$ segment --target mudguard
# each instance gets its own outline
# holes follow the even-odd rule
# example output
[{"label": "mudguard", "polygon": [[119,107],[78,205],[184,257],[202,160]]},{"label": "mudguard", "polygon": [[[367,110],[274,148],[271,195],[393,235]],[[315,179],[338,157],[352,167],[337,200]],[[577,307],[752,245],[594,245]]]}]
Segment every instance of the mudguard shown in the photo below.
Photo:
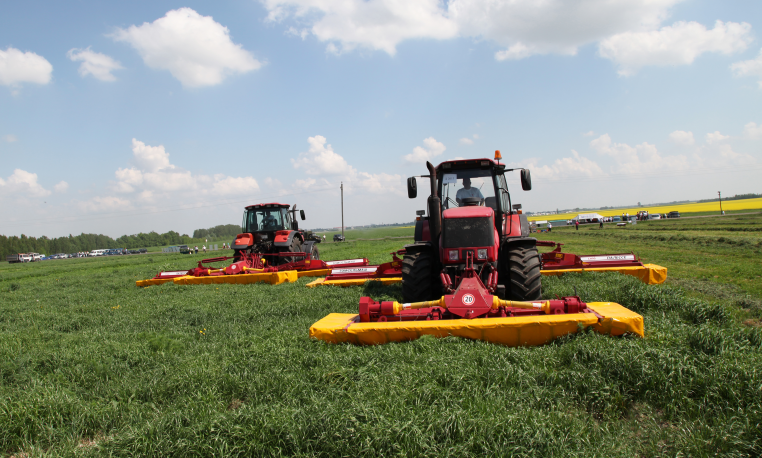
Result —
[{"label": "mudguard", "polygon": [[274,245],[277,247],[290,247],[293,241],[293,237],[297,237],[304,242],[303,238],[299,232],[291,230],[286,237],[285,233],[284,235],[279,234],[287,231],[277,231],[276,233]]}]

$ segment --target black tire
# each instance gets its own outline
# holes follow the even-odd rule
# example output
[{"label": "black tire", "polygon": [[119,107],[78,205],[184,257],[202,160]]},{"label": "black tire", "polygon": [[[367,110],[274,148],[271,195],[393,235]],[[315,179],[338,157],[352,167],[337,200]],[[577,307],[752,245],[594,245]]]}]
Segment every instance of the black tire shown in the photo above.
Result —
[{"label": "black tire", "polygon": [[541,259],[534,242],[527,241],[510,244],[504,253],[508,256],[507,264],[508,276],[510,283],[506,286],[508,290],[507,294],[511,300],[526,301],[540,300],[542,295],[541,288]]},{"label": "black tire", "polygon": [[[301,240],[297,237],[295,235],[289,248],[281,249],[281,253],[290,252],[302,252],[302,245]],[[281,256],[279,260],[279,264],[284,264],[288,263],[293,262],[298,259],[294,256]]]},{"label": "black tire", "polygon": [[319,260],[319,253],[318,248],[314,245],[313,244],[311,251],[311,259],[315,260]]},{"label": "black tire", "polygon": [[403,301],[407,303],[438,299],[441,295],[437,296],[441,291],[441,283],[438,278],[436,268],[437,260],[430,251],[425,250],[405,253],[402,264],[402,283]]}]

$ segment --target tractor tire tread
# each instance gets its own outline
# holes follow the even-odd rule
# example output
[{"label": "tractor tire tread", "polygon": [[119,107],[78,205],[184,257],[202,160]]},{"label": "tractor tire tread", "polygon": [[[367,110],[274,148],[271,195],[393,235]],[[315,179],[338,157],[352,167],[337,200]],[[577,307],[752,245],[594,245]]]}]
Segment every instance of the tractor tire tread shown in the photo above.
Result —
[{"label": "tractor tire tread", "polygon": [[402,263],[402,290],[404,302],[416,302],[434,299],[436,292],[436,286],[440,283],[436,281],[434,269],[435,265],[435,259],[433,255],[426,251],[419,251],[405,254]]},{"label": "tractor tire tread", "polygon": [[512,245],[508,251],[508,265],[510,284],[510,289],[507,293],[514,300],[526,301],[539,300],[542,294],[541,287],[541,259],[535,244],[528,242],[523,242]]}]

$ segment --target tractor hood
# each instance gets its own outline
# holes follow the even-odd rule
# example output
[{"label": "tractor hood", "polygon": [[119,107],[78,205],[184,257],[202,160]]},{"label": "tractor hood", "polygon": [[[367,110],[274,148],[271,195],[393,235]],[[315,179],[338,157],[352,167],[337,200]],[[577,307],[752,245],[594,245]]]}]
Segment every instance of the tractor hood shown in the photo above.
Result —
[{"label": "tractor hood", "polygon": [[443,219],[464,218],[492,217],[494,213],[492,207],[472,206],[467,207],[461,207],[448,209],[443,212]]}]

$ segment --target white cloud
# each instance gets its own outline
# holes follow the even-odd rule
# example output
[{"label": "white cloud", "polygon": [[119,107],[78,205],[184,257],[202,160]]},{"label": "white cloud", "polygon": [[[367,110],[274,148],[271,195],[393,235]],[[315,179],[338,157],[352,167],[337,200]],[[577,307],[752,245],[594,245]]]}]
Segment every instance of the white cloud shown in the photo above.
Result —
[{"label": "white cloud", "polygon": [[310,175],[338,175],[350,173],[352,169],[346,161],[341,155],[335,153],[331,145],[326,143],[326,138],[320,135],[308,138],[308,142],[310,146],[308,152],[304,153],[300,153],[297,159],[291,159],[292,166],[297,169],[303,168],[305,172]]},{"label": "white cloud", "polygon": [[127,42],[137,50],[146,65],[152,68],[167,70],[186,87],[196,87],[218,85],[228,76],[239,73],[244,73],[259,69],[263,64],[255,58],[239,44],[232,43],[228,28],[216,22],[209,16],[202,16],[189,7],[168,11],[165,16],[154,21],[137,26],[133,25],[126,29],[119,29],[112,35],[115,40]]},{"label": "white cloud", "polygon": [[169,163],[169,155],[165,150],[164,146],[162,145],[155,147],[146,145],[144,143],[134,138],[132,140],[132,149],[134,157],[134,160],[140,169],[145,171],[152,172],[168,168],[172,169],[175,166]]},{"label": "white cloud", "polygon": [[83,77],[91,75],[97,79],[104,81],[115,81],[116,77],[110,72],[123,68],[119,62],[104,54],[95,52],[89,48],[83,49],[73,48],[66,53],[69,59],[75,62],[83,61],[78,70],[79,74]]},{"label": "white cloud", "polygon": [[5,142],[12,143],[18,141],[18,139],[15,135],[9,134],[2,137]]},{"label": "white cloud", "polygon": [[54,186],[54,190],[57,192],[62,193],[67,191],[69,187],[69,184],[65,181],[61,181]]},{"label": "white cloud", "polygon": [[582,134],[585,137],[590,137],[594,135],[594,131],[591,130],[591,131],[586,132]]},{"label": "white cloud", "polygon": [[169,156],[163,145],[155,146],[148,145],[136,139],[132,139],[132,146],[134,167],[126,168],[120,168],[115,172],[116,182],[113,183],[112,190],[119,193],[138,193],[138,199],[145,201],[151,201],[156,198],[158,193],[164,195],[179,192],[183,192],[185,197],[210,194],[215,195],[249,195],[258,191],[259,187],[257,181],[251,177],[230,177],[223,174],[217,174],[213,176],[201,175],[193,175],[190,171],[184,170],[170,163]]},{"label": "white cloud", "polygon": [[296,169],[303,169],[305,173],[316,177],[295,180],[296,187],[307,189],[318,187],[322,188],[334,186],[338,187],[340,181],[344,183],[345,190],[352,189],[358,191],[382,194],[383,193],[391,193],[401,195],[404,188],[402,175],[381,173],[375,174],[360,171],[348,164],[344,157],[335,152],[332,147],[322,135],[307,138],[310,145],[309,151],[305,153],[300,153],[297,159],[291,159],[292,166]]},{"label": "white cloud", "polygon": [[669,140],[676,144],[688,146],[696,144],[693,133],[689,131],[682,131],[678,130],[673,132],[669,136]]},{"label": "white cloud", "polygon": [[762,88],[762,48],[757,58],[749,60],[736,62],[730,66],[735,76],[741,77],[742,76],[755,76],[760,78],[759,87]]},{"label": "white cloud", "polygon": [[744,132],[743,130],[744,137],[751,139],[758,139],[762,138],[762,124],[758,126],[755,122],[750,122],[744,126]]},{"label": "white cloud", "polygon": [[615,160],[616,164],[611,170],[616,173],[633,174],[648,173],[663,170],[677,171],[689,168],[691,164],[687,157],[683,155],[669,156],[662,156],[654,145],[645,142],[634,147],[621,143],[613,143],[608,134],[604,134],[590,142],[591,147],[600,154],[611,157]]},{"label": "white cloud", "polygon": [[471,139],[466,137],[459,139],[460,144],[465,145],[471,145],[475,142]]},{"label": "white cloud", "polygon": [[681,21],[657,30],[637,32],[626,32],[609,37],[599,43],[599,53],[602,57],[615,61],[619,68],[618,73],[623,76],[630,76],[645,66],[654,65],[665,66],[690,64],[700,55],[707,52],[716,52],[728,55],[746,49],[752,39],[751,24],[716,21],[714,29],[708,31],[704,25],[694,22],[685,22]]},{"label": "white cloud", "polygon": [[268,19],[272,21],[281,21],[292,16],[301,22],[310,22],[309,31],[321,41],[328,43],[327,50],[332,53],[338,54],[360,47],[382,51],[395,56],[397,45],[404,40],[413,39],[447,39],[457,36],[457,24],[447,17],[447,12],[441,8],[442,3],[438,0],[419,0],[415,1],[395,0],[354,0],[336,1],[314,0],[262,0],[269,12]]},{"label": "white cloud", "polygon": [[[404,161],[408,163],[419,164],[423,164],[442,154],[446,149],[445,145],[432,137],[429,137],[423,140],[425,147],[418,146],[413,149],[413,153],[404,156]],[[461,139],[462,144],[464,139]]]},{"label": "white cloud", "polygon": [[42,197],[52,194],[49,190],[44,189],[37,181],[38,177],[36,173],[32,173],[19,169],[15,169],[13,174],[5,180],[0,177],[0,193],[7,194],[17,194],[35,197]]},{"label": "white cloud", "polygon": [[714,131],[716,132],[706,134],[706,142],[710,144],[714,143],[718,143],[728,139],[731,137],[722,134],[718,131]]},{"label": "white cloud", "polygon": [[622,32],[652,30],[656,29],[667,15],[669,8],[682,0],[631,0],[623,1],[595,0],[577,1],[547,0],[539,2],[535,0],[496,1],[492,0],[454,0],[447,2],[436,0],[346,0],[339,2],[320,0],[261,0],[269,12],[269,20],[278,21],[292,18],[299,24],[308,24],[313,35],[339,52],[361,47],[384,51],[394,56],[398,44],[407,39],[448,39],[460,36],[489,40],[507,48],[494,56],[499,60],[524,58],[534,54],[555,54],[575,55],[578,47]]},{"label": "white cloud", "polygon": [[13,86],[27,82],[41,84],[47,84],[50,82],[53,68],[51,64],[43,57],[31,52],[23,52],[9,46],[5,51],[0,50],[0,84],[8,86]]},{"label": "white cloud", "polygon": [[519,60],[535,55],[553,54],[574,56],[581,46],[598,42],[601,56],[615,61],[620,68],[620,74],[629,75],[646,65],[670,65],[689,64],[702,53],[713,52],[728,54],[746,49],[751,40],[749,24],[717,21],[711,30],[696,22],[677,22],[669,26],[661,27],[672,7],[685,0],[585,0],[579,1],[557,0],[449,0],[347,0],[337,1],[315,0],[260,0],[268,11],[268,20],[278,22],[291,20],[295,25],[287,25],[287,33],[303,39],[309,34],[326,43],[328,52],[338,54],[358,48],[383,51],[393,56],[399,44],[410,39],[444,40],[461,37],[492,42],[503,48],[495,53],[495,60]]},{"label": "white cloud", "polygon": [[87,201],[79,203],[79,208],[85,212],[113,211],[117,210],[121,211],[133,209],[134,205],[129,201],[122,198],[111,196],[98,196]]},{"label": "white cloud", "polygon": [[534,175],[539,178],[551,180],[551,179],[577,177],[593,177],[605,175],[604,171],[601,168],[596,162],[580,155],[577,151],[572,150],[572,157],[567,157],[558,159],[551,165],[540,166],[536,165],[536,160],[529,160],[527,164],[531,165],[531,170]]}]

